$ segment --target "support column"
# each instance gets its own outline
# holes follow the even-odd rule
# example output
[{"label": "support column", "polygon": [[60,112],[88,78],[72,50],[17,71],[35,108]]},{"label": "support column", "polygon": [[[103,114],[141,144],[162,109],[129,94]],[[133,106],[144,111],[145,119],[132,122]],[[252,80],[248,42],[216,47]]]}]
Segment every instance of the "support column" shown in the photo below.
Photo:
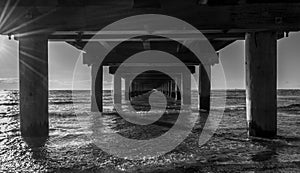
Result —
[{"label": "support column", "polygon": [[142,95],[143,93],[143,86],[141,82],[139,82],[139,95]]},{"label": "support column", "polygon": [[166,91],[168,98],[169,96],[170,88],[169,81],[167,81],[166,86],[166,87],[167,93]]},{"label": "support column", "polygon": [[145,84],[143,82],[141,85],[141,94],[144,95],[145,93]]},{"label": "support column", "polygon": [[172,80],[170,80],[169,83],[169,96],[171,99],[172,95]]},{"label": "support column", "polygon": [[135,88],[133,80],[131,83],[130,90],[130,97],[131,99],[134,98],[134,94]]},{"label": "support column", "polygon": [[131,78],[129,81],[130,85],[129,83],[129,91],[128,96],[129,94],[128,98],[129,96],[129,101],[133,100],[132,99],[132,91]]},{"label": "support column", "polygon": [[122,99],[121,94],[121,77],[115,74],[114,77],[114,104],[121,104],[121,97]]},{"label": "support column", "polygon": [[199,85],[198,83],[199,89],[199,106],[200,110],[203,110],[209,112],[210,108],[210,101],[211,83],[210,79],[211,75],[211,66],[209,65],[200,65],[199,68]]},{"label": "support column", "polygon": [[173,86],[172,82],[173,83],[171,79],[169,82],[169,86],[170,90],[169,88],[170,92],[169,93],[169,97],[172,98],[173,89],[172,84]]},{"label": "support column", "polygon": [[47,35],[30,35],[32,36],[23,37],[19,38],[19,76],[20,84],[19,82],[20,102],[20,119],[21,133],[23,137],[47,137],[49,134],[48,106],[48,39]]},{"label": "support column", "polygon": [[137,97],[138,95],[137,82],[135,80],[134,85],[134,97]]},{"label": "support column", "polygon": [[133,82],[133,97],[136,97],[137,95],[137,86],[136,82]]},{"label": "support column", "polygon": [[165,93],[167,97],[168,95],[168,83],[166,81],[165,86]]},{"label": "support column", "polygon": [[245,51],[246,49],[246,99],[247,111],[248,131],[250,136],[263,137],[272,137],[276,136],[277,126],[277,38],[275,32],[258,32],[256,33],[250,33],[246,34]]},{"label": "support column", "polygon": [[175,83],[172,79],[170,82],[171,87],[170,96],[171,98],[175,99],[174,95],[175,97],[175,89],[174,85],[175,87]]},{"label": "support column", "polygon": [[143,85],[141,81],[139,85],[140,87],[140,95],[143,95]]},{"label": "support column", "polygon": [[125,100],[128,101],[129,99],[129,95],[130,91],[129,93],[130,83],[130,79],[128,77],[124,78],[125,80]]},{"label": "support column", "polygon": [[[91,98],[91,111],[94,112],[103,112],[103,66],[97,67],[96,65],[92,65],[91,68],[92,87],[91,90],[92,91]],[[96,76],[97,78],[97,84],[96,81]],[[97,104],[98,101],[99,107]]]},{"label": "support column", "polygon": [[166,81],[165,86],[165,93],[167,97],[168,95],[168,83]]},{"label": "support column", "polygon": [[187,73],[188,74],[183,74],[183,85],[182,83],[183,87],[183,105],[191,105],[191,74]]},{"label": "support column", "polygon": [[138,81],[136,85],[137,87],[137,96],[140,96],[141,92],[140,93],[141,89],[140,84]]},{"label": "support column", "polygon": [[175,78],[174,87],[174,91],[173,95],[176,102],[177,100],[177,94],[178,90],[177,83],[178,85],[178,80],[179,79]]},{"label": "support column", "polygon": [[135,97],[139,96],[139,85],[137,81],[135,83]]},{"label": "support column", "polygon": [[178,88],[177,86],[176,89],[177,87],[176,98],[177,100],[181,100],[182,85],[182,79],[181,74],[177,79]]}]

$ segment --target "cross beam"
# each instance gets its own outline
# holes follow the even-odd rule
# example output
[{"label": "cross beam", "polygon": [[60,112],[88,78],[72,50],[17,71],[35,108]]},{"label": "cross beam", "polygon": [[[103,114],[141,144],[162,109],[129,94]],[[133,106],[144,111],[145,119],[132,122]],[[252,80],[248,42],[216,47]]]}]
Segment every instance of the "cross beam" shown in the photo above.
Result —
[{"label": "cross beam", "polygon": [[[238,31],[243,33],[248,32],[269,30],[284,31],[296,31],[300,30],[300,3],[277,3],[255,4],[232,5],[224,6],[205,6],[186,3],[179,4],[171,6],[164,6],[161,8],[134,8],[126,6],[77,6],[43,7],[16,6],[1,28],[0,33],[5,34],[30,33],[34,31],[39,31],[48,30],[53,32],[58,31],[97,31],[111,23],[129,16],[144,14],[162,14],[176,17],[189,23],[201,30],[223,30],[226,32]],[[1,5],[0,11],[4,11],[5,6]]]}]

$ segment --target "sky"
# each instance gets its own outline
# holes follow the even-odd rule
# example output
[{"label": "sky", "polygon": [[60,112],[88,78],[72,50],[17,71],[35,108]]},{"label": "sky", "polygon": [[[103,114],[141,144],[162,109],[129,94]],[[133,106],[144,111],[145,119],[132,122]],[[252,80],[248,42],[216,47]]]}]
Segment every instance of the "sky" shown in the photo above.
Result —
[{"label": "sky", "polygon": [[[49,85],[50,89],[72,89],[72,87],[79,89],[90,89],[90,68],[86,65],[82,64],[82,58],[79,51],[73,47],[63,42],[49,42]],[[224,69],[224,72],[227,86],[225,87],[232,89],[245,89],[244,52],[244,41],[237,41],[220,51],[220,63],[212,67],[212,88],[220,88],[220,83],[221,79],[220,75]],[[289,36],[278,41],[278,88],[300,88],[300,67],[299,69],[300,61],[300,33],[291,33]],[[18,89],[18,42],[14,40],[9,40],[7,36],[0,36],[0,90]],[[111,88],[112,80],[112,76],[108,74],[108,70],[106,67],[104,70],[105,75],[104,80],[104,88],[107,89]],[[79,68],[83,74],[79,77],[74,77],[74,72],[78,72]]]}]

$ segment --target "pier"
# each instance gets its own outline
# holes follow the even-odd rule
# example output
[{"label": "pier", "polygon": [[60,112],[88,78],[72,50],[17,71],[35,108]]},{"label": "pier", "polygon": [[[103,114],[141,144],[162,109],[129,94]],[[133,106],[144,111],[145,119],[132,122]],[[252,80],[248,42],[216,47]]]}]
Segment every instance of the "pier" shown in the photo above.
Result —
[{"label": "pier", "polygon": [[[249,136],[269,138],[275,137],[277,133],[277,46],[277,41],[290,32],[298,32],[300,28],[300,1],[275,1],[267,0],[259,1],[251,0],[221,1],[213,0],[201,1],[165,0],[161,1],[131,0],[118,1],[114,0],[88,0],[84,1],[78,0],[23,0],[19,1],[11,0],[0,0],[0,11],[4,12],[0,19],[0,34],[7,35],[10,39],[13,35],[19,43],[20,110],[22,137],[44,137],[49,135],[48,104],[48,41],[55,41],[65,42],[82,51],[85,45],[100,29],[109,24],[126,17],[142,14],[160,14],[172,16],[190,23],[205,35],[217,52],[237,40],[245,40],[246,98],[248,128]],[[130,92],[125,93],[125,100],[130,100],[154,89],[160,90],[167,96],[184,105],[191,105],[191,76],[180,72],[177,74],[176,82],[182,86],[181,90],[174,86],[174,81],[156,72],[145,73],[132,80],[135,68],[143,68],[143,64],[137,67],[128,67],[123,76],[114,76],[114,104],[121,104],[122,79],[125,80],[126,86],[130,86]],[[193,74],[198,67],[199,73],[199,97],[200,103],[199,108],[203,111],[210,111],[210,97],[211,85],[210,80],[211,66],[218,63],[219,59],[211,59],[207,62],[198,62],[189,54],[182,51],[179,44],[168,44],[168,41],[162,40],[147,42],[143,40],[135,40],[118,49],[125,49],[128,54],[152,49],[158,47],[167,49],[172,52],[184,63]],[[98,56],[85,50],[83,65],[88,65],[91,69],[92,86],[91,105],[91,111],[103,111],[102,105],[103,101],[103,67],[109,67],[109,73],[114,75],[117,68],[125,60],[117,53],[111,54],[112,58],[105,61],[99,67],[94,65]],[[129,35],[133,32],[127,30],[103,35],[103,41],[112,42],[123,38],[123,35]],[[184,36],[192,38],[192,34],[184,33]],[[166,68],[175,68],[177,67],[166,64]],[[182,12],[182,9],[190,9],[187,11]],[[99,43],[96,47],[103,48]],[[168,31],[173,35],[173,31]]]}]

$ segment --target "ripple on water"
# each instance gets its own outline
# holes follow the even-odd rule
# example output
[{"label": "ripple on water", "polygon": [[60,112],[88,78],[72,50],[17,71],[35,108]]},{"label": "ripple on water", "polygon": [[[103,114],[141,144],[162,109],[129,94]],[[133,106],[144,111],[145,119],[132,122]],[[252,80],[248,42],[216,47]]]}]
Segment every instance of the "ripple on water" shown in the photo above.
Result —
[{"label": "ripple on water", "polygon": [[[104,152],[94,144],[92,140],[88,137],[91,133],[91,125],[96,122],[88,116],[74,114],[72,105],[66,104],[50,105],[50,137],[39,147],[32,146],[33,141],[26,141],[20,136],[18,115],[10,116],[16,112],[17,106],[6,105],[0,106],[0,112],[4,112],[0,117],[0,172],[60,172],[100,171],[112,172],[123,171],[135,172],[138,171],[145,172],[168,171],[172,172],[176,169],[183,172],[194,172],[200,170],[204,172],[249,172],[257,170],[261,171],[278,172],[300,172],[300,140],[299,117],[283,109],[279,111],[278,120],[279,125],[278,130],[279,137],[273,140],[255,139],[249,139],[247,136],[245,114],[245,109],[239,109],[241,106],[237,106],[237,110],[233,105],[225,114],[217,131],[211,139],[204,145],[200,147],[197,144],[201,128],[201,124],[197,124],[190,135],[178,146],[172,151],[162,156],[133,161],[124,159],[117,158]],[[121,132],[125,135],[133,135],[140,136],[150,135],[166,129],[163,123],[161,129],[157,126],[152,126],[148,129],[138,129],[134,126],[130,125],[112,111],[98,118],[107,126],[101,128],[107,133]],[[233,104],[239,101],[243,94],[238,93],[234,93],[228,103]],[[63,99],[64,93],[57,92],[58,96],[57,100]],[[15,97],[16,93],[9,95],[10,98]],[[87,109],[80,107],[80,111]],[[237,100],[234,96],[238,96]]]}]

